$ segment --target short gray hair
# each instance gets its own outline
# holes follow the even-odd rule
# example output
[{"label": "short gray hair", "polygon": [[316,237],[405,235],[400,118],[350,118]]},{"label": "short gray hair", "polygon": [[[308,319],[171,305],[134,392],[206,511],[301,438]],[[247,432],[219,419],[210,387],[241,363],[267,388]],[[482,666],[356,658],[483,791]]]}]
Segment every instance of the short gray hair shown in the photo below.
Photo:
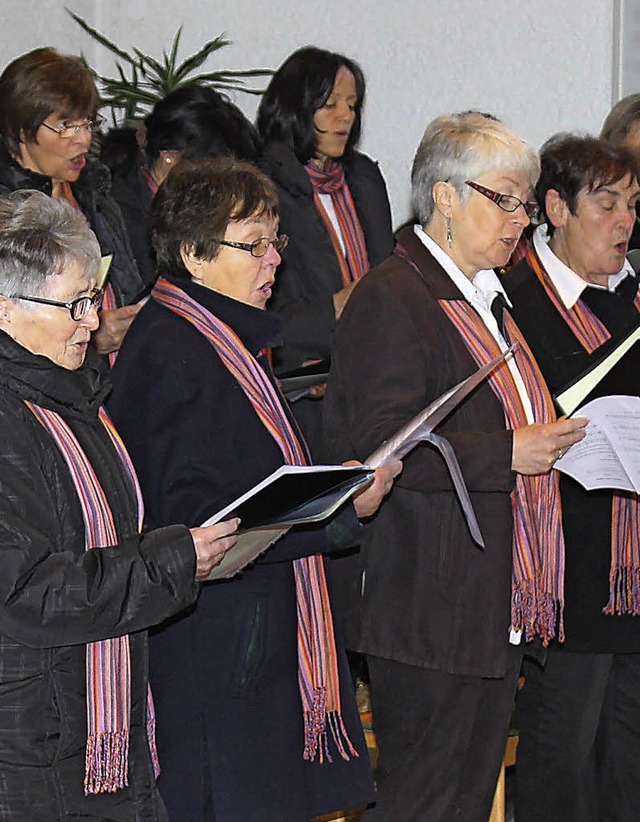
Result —
[{"label": "short gray hair", "polygon": [[101,253],[97,240],[81,213],[63,200],[50,197],[40,191],[22,190],[0,197],[0,294],[10,297],[20,294],[47,297],[51,278],[60,274],[72,262],[77,262],[86,272],[89,277],[95,277],[99,269]]},{"label": "short gray hair", "polygon": [[609,113],[602,127],[600,137],[613,145],[618,146],[622,145],[633,128],[640,126],[640,94],[635,93],[624,97],[615,104]]},{"label": "short gray hair", "polygon": [[434,212],[433,189],[436,182],[445,181],[454,186],[463,204],[467,199],[471,190],[464,183],[490,171],[503,170],[524,171],[530,179],[532,188],[536,184],[540,171],[540,163],[536,151],[502,123],[481,113],[473,111],[438,117],[428,125],[415,155],[411,175],[413,204],[415,213],[423,227],[428,224]]}]

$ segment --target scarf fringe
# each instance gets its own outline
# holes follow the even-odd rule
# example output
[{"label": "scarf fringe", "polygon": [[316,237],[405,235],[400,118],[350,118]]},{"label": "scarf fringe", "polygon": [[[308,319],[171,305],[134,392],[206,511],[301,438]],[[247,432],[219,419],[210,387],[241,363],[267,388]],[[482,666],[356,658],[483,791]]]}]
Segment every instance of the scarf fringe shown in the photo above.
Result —
[{"label": "scarf fringe", "polygon": [[89,736],[86,748],[84,789],[85,795],[113,792],[128,786],[128,760],[129,746],[128,729],[116,732],[105,732]]},{"label": "scarf fringe", "polygon": [[152,762],[154,777],[157,781],[161,771],[156,741],[156,722],[155,711],[151,689],[148,685],[147,694],[147,710],[146,725],[147,739]]},{"label": "scarf fringe", "polygon": [[625,567],[612,570],[610,574],[610,591],[609,600],[602,613],[609,615],[629,615],[636,616],[640,615],[640,567]]},{"label": "scarf fringe", "polygon": [[343,722],[340,712],[336,710],[327,712],[326,697],[326,689],[322,687],[314,688],[314,696],[312,709],[304,712],[304,735],[305,743],[303,755],[303,759],[307,761],[315,761],[317,756],[319,764],[334,762],[329,752],[329,744],[328,729],[341,758],[346,761],[359,756],[350,739]]},{"label": "scarf fringe", "polygon": [[538,579],[526,579],[513,586],[512,595],[512,615],[511,624],[512,630],[523,631],[525,642],[530,642],[537,636],[541,638],[544,647],[548,646],[549,642],[554,639],[563,643],[565,638],[563,613],[564,609],[564,602],[553,595],[542,590],[543,586]]}]

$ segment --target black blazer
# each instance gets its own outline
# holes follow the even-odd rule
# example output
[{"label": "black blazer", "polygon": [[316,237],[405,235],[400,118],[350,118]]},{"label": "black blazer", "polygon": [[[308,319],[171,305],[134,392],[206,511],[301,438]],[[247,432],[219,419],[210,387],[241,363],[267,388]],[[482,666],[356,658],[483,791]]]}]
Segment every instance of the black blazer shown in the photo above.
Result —
[{"label": "black blazer", "polygon": [[[565,582],[565,644],[557,646],[569,651],[610,653],[635,652],[640,651],[640,619],[630,616],[608,617],[601,612],[608,600],[611,553],[611,517],[612,495],[608,490],[586,491],[570,477],[562,475],[560,480],[566,553]],[[637,277],[625,283],[621,293],[613,293],[597,289],[589,289],[589,305],[612,334],[611,340],[589,355],[582,347],[562,317],[555,308],[526,260],[522,260],[504,276],[503,284],[513,304],[513,314],[536,358],[552,393],[556,393],[598,359],[640,321],[640,317],[633,304],[633,296],[637,288]]]}]

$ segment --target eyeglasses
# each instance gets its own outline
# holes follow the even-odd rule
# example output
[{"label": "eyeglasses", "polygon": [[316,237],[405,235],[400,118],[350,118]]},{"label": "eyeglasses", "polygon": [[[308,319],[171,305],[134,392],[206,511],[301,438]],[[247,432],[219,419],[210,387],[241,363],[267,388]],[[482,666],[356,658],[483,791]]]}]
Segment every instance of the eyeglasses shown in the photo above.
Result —
[{"label": "eyeglasses", "polygon": [[511,213],[515,212],[519,206],[522,206],[527,216],[532,220],[536,220],[540,214],[540,206],[535,202],[524,202],[514,195],[510,195],[499,193],[472,181],[465,181],[467,185],[489,199],[505,211]]},{"label": "eyeglasses", "polygon": [[289,237],[283,234],[273,240],[266,237],[262,237],[257,239],[251,243],[233,242],[232,241],[220,240],[219,243],[226,246],[243,250],[251,253],[253,257],[259,258],[265,256],[270,246],[273,245],[274,249],[279,253],[283,251],[287,246]]},{"label": "eyeglasses", "polygon": [[63,122],[57,127],[52,126],[45,122],[42,122],[41,125],[54,132],[62,139],[70,139],[76,136],[80,131],[85,130],[90,133],[97,129],[99,129],[104,122],[104,118],[97,116],[95,118],[78,123],[71,123]]},{"label": "eyeglasses", "polygon": [[104,289],[95,292],[94,294],[77,298],[69,302],[63,302],[37,297],[21,295],[14,295],[14,299],[18,299],[67,309],[70,313],[72,319],[77,322],[83,319],[92,307],[99,311],[102,304],[104,296]]}]

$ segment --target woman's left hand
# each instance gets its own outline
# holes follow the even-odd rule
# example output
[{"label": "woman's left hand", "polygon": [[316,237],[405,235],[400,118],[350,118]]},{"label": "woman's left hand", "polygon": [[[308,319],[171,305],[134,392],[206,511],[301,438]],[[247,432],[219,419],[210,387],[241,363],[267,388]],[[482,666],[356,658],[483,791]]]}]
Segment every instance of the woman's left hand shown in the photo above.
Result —
[{"label": "woman's left hand", "polygon": [[[403,465],[401,461],[394,461],[379,467],[375,471],[373,481],[365,488],[353,496],[353,503],[358,519],[363,519],[371,516],[376,513],[383,499],[389,492],[393,486],[394,478],[401,472]],[[349,461],[343,465],[359,465],[358,461]]]}]

